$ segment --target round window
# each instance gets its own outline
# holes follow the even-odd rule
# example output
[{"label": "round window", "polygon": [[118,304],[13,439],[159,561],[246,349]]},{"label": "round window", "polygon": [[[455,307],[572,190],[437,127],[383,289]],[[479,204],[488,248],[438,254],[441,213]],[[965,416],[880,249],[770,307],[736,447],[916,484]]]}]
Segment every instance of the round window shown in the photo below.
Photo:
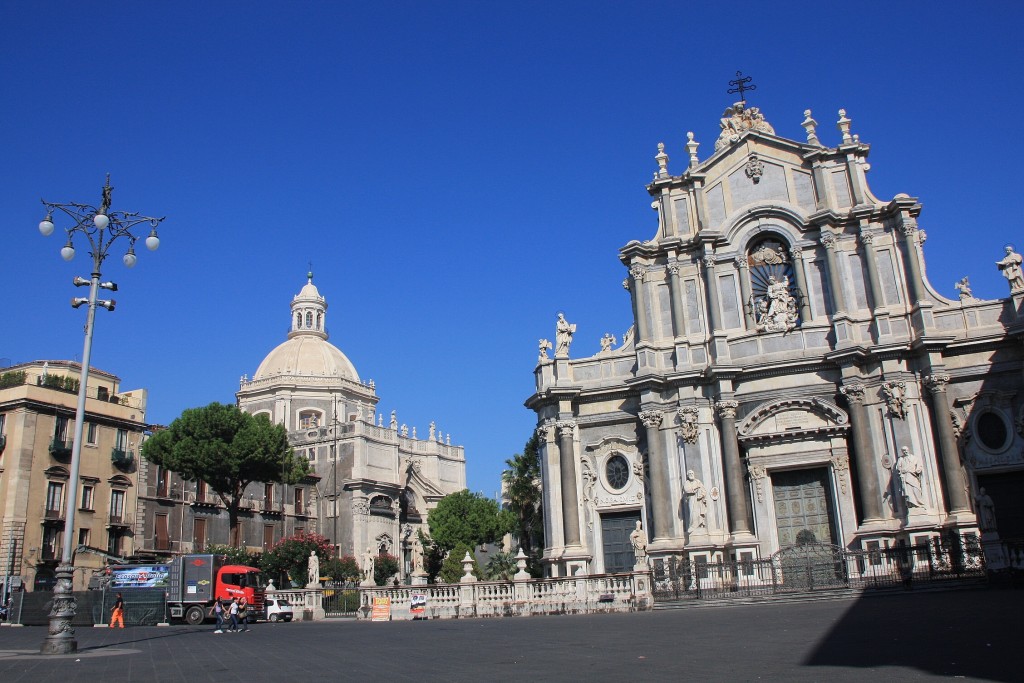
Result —
[{"label": "round window", "polygon": [[991,412],[986,412],[979,416],[976,425],[978,437],[981,443],[986,449],[994,451],[1001,450],[1006,444],[1008,432],[1005,422],[997,413]]},{"label": "round window", "polygon": [[606,462],[606,477],[610,487],[617,490],[625,487],[629,479],[629,464],[623,456],[619,455],[614,455]]}]

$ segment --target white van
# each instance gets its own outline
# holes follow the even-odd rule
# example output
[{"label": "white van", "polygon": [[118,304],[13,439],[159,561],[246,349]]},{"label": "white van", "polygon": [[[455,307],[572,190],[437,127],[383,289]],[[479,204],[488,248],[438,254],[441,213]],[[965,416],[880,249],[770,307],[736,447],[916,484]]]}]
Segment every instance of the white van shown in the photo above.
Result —
[{"label": "white van", "polygon": [[265,600],[266,619],[272,622],[282,621],[289,622],[293,620],[294,612],[292,605],[285,599],[271,597],[267,596]]}]

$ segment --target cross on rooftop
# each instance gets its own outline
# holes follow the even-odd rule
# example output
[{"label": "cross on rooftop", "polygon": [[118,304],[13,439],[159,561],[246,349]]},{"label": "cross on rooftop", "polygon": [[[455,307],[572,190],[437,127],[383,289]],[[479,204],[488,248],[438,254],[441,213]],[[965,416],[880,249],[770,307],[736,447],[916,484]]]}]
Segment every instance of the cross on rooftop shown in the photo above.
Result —
[{"label": "cross on rooftop", "polygon": [[755,90],[757,86],[752,84],[746,85],[752,81],[752,77],[743,77],[742,72],[738,70],[736,73],[737,79],[729,81],[729,85],[736,86],[727,90],[727,94],[739,93],[741,101],[745,103],[744,91],[751,90]]}]

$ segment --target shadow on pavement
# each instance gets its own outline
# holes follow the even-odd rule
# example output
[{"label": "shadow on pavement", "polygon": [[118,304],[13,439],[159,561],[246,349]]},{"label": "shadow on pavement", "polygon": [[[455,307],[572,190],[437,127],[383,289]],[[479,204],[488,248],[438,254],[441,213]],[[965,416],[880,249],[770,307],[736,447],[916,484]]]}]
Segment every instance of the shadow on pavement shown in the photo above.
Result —
[{"label": "shadow on pavement", "polygon": [[890,666],[909,667],[934,675],[983,679],[998,681],[1018,681],[1024,679],[1024,665],[1020,656],[1021,647],[1015,634],[1024,602],[1024,591],[988,589],[945,592],[923,592],[881,596],[866,596],[855,602],[823,638],[804,662],[804,666],[826,666],[868,669]]},{"label": "shadow on pavement", "polygon": [[107,648],[116,648],[137,643],[160,640],[166,638],[179,637],[196,633],[202,632],[204,629],[197,629],[179,630],[178,629],[168,632],[166,631],[152,636],[129,639],[122,639],[104,644],[78,648],[79,652],[84,652],[100,650]]}]

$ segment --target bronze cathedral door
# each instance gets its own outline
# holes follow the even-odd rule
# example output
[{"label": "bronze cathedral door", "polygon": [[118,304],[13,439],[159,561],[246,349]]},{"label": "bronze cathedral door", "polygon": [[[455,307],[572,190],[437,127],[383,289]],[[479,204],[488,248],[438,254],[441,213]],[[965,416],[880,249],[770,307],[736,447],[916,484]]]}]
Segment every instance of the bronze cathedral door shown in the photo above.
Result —
[{"label": "bronze cathedral door", "polygon": [[828,472],[827,468],[814,468],[773,472],[771,475],[779,548],[810,542],[835,544],[836,530]]}]

